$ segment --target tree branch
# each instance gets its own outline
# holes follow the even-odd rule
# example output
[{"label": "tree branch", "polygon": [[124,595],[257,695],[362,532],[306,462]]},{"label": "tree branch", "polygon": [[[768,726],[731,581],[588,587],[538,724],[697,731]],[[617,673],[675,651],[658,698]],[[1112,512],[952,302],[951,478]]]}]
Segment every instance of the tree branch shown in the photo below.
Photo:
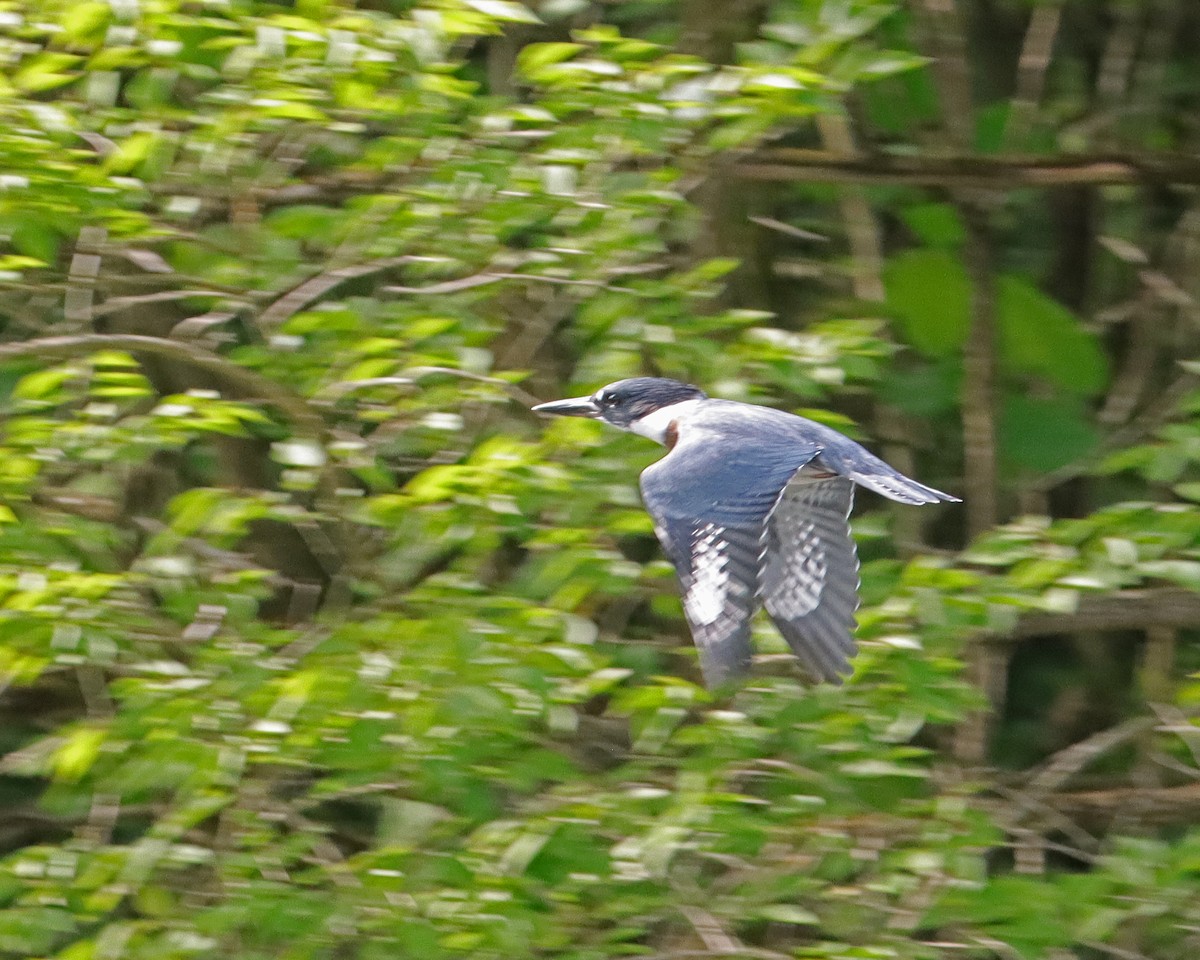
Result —
[{"label": "tree branch", "polygon": [[746,181],[887,184],[1004,190],[1023,187],[1046,188],[1071,185],[1175,184],[1200,185],[1200,157],[1179,154],[1109,155],[1060,154],[1051,156],[1016,154],[979,155],[959,152],[921,155],[871,154],[845,155],[833,152],[792,148],[775,148],[754,154],[731,168],[734,175]]},{"label": "tree branch", "polygon": [[263,310],[258,319],[259,325],[268,331],[278,326],[295,314],[302,311],[330,291],[345,282],[415,262],[437,262],[442,258],[436,258],[404,255],[380,259],[365,263],[336,268],[305,280],[282,295]]},{"label": "tree branch", "polygon": [[1044,802],[1055,810],[1094,829],[1106,824],[1119,814],[1136,812],[1139,824],[1157,826],[1193,824],[1200,813],[1200,782],[1177,786],[1140,788],[1128,787],[1046,795]]},{"label": "tree branch", "polygon": [[1076,611],[1065,613],[1035,611],[1023,614],[1012,629],[1002,633],[980,635],[980,641],[998,644],[1009,644],[1037,636],[1064,634],[1084,634],[1111,631],[1143,631],[1152,625],[1184,628],[1200,626],[1200,593],[1178,587],[1122,590],[1109,593],[1090,593],[1081,597]]}]

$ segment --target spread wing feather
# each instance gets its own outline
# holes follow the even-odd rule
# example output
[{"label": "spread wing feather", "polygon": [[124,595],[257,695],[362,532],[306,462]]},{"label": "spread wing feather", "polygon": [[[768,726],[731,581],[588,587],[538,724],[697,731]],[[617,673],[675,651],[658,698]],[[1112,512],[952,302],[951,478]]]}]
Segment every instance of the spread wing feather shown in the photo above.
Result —
[{"label": "spread wing feather", "polygon": [[700,656],[700,664],[706,683],[711,686],[719,685],[746,672],[750,666],[752,651],[750,640],[751,619],[757,606],[757,587],[761,523],[730,525],[719,523],[657,516],[656,532],[675,568],[680,582],[684,611]]},{"label": "spread wing feather", "polygon": [[912,505],[920,505],[946,501],[958,502],[957,498],[915,481],[887,468],[889,472],[876,472],[852,471],[847,475],[853,480],[861,485],[894,501]]},{"label": "spread wing feather", "polygon": [[765,551],[760,583],[761,594],[768,614],[804,666],[819,679],[839,684],[857,650],[853,639],[859,587],[858,560],[848,521],[855,485],[850,479],[802,468],[782,490],[763,530]]},{"label": "spread wing feather", "polygon": [[667,456],[642,472],[642,495],[663,546],[678,571],[686,615],[699,650],[704,679],[712,686],[746,672],[751,660],[750,620],[761,602],[799,660],[816,678],[839,683],[856,651],[853,635],[858,598],[858,562],[848,520],[856,482],[893,500],[915,504],[957,499],[906,477],[851,440],[821,425],[769,408],[711,400],[673,423],[678,440]]},{"label": "spread wing feather", "polygon": [[682,590],[684,611],[700,655],[700,664],[707,685],[717,685],[747,672],[751,661],[751,619],[760,604],[759,580],[764,522],[792,474],[818,452],[816,446],[796,443],[778,447],[748,447],[732,437],[708,434],[701,439],[680,442],[666,457],[647,468],[640,477],[643,498],[667,555],[676,568]]}]

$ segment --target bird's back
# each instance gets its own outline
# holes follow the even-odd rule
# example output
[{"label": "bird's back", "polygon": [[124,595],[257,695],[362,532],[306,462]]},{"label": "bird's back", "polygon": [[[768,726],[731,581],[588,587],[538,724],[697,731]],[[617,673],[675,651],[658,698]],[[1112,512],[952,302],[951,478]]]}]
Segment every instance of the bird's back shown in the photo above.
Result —
[{"label": "bird's back", "polygon": [[[679,444],[687,446],[678,466],[682,468],[684,459],[704,461],[704,449],[716,449],[736,463],[767,468],[762,482],[778,482],[777,493],[797,469],[810,463],[833,474],[844,477],[885,497],[901,503],[921,504],[958,499],[908,478],[850,438],[827,426],[777,409],[722,400],[706,400],[693,406],[679,422]],[[733,482],[734,473],[723,471]],[[737,471],[744,477],[746,470]]]},{"label": "bird's back", "polygon": [[642,492],[668,514],[680,516],[705,516],[731,523],[751,515],[764,516],[795,471],[811,461],[823,448],[820,425],[775,409],[719,400],[705,400],[680,413],[677,422],[678,441],[668,454],[642,472]]}]

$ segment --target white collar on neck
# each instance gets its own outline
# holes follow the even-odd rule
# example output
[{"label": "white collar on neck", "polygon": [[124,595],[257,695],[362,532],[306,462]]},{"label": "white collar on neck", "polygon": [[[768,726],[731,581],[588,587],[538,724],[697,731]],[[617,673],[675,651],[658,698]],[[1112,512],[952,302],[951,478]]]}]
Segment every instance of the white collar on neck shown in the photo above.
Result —
[{"label": "white collar on neck", "polygon": [[694,398],[675,403],[652,412],[642,417],[630,424],[629,430],[661,444],[666,444],[670,427],[677,419],[689,413],[700,400]]}]

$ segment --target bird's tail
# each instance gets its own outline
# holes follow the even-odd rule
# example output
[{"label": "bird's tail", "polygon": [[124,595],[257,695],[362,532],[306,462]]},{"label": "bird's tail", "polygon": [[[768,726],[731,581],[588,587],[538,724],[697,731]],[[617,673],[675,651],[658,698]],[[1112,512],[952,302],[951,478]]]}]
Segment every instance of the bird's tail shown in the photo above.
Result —
[{"label": "bird's tail", "polygon": [[887,472],[862,472],[854,471],[849,473],[850,478],[860,485],[897,502],[916,505],[934,503],[943,501],[961,502],[959,498],[922,484],[887,467]]}]

